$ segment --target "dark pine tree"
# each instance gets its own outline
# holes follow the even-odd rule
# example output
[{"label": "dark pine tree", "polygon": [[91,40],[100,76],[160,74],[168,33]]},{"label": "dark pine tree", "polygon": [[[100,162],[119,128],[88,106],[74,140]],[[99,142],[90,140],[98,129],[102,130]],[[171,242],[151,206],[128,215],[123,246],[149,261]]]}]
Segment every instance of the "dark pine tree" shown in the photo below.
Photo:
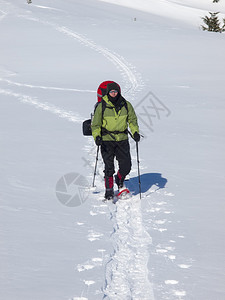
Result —
[{"label": "dark pine tree", "polygon": [[221,32],[223,31],[223,27],[220,27],[220,21],[217,15],[218,15],[219,12],[214,13],[210,12],[209,11],[210,17],[206,16],[202,18],[206,26],[202,25],[202,29],[204,30],[216,32]]}]

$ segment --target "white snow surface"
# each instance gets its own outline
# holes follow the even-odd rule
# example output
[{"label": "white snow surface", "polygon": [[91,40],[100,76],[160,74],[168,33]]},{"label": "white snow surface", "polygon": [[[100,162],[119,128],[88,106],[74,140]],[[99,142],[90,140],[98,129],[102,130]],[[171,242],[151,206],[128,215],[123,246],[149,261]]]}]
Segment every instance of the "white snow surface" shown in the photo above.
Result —
[{"label": "white snow surface", "polygon": [[225,8],[224,1],[220,1],[217,5],[213,4],[213,1],[207,0],[196,0],[198,1],[192,0],[131,0],[133,1],[127,0],[99,0],[106,2],[124,6],[151,13],[156,15],[165,17],[191,24],[198,25],[201,17],[206,15],[208,11],[215,11],[219,11],[224,17],[225,12]]},{"label": "white snow surface", "polygon": [[[0,217],[0,300],[96,300],[101,299],[124,300],[225,300],[225,234],[225,197],[224,172],[225,134],[224,118],[225,110],[224,94],[225,66],[224,55],[225,43],[224,34],[204,32],[200,29],[202,18],[210,11],[219,11],[222,20],[225,13],[225,5],[223,0],[216,4],[206,0],[66,0],[33,0],[30,5],[24,0],[0,0],[0,105],[1,111],[0,158],[1,162]],[[82,136],[82,122],[90,116],[97,98],[96,89],[103,80],[114,80],[120,83],[124,97],[132,103],[137,113],[141,132],[144,136],[139,144],[142,198],[139,197],[137,158],[135,144],[130,140],[133,164],[127,185],[133,193],[132,198],[114,203],[102,203],[104,195],[103,163],[99,156],[95,187],[91,188],[97,149],[92,138]]]}]

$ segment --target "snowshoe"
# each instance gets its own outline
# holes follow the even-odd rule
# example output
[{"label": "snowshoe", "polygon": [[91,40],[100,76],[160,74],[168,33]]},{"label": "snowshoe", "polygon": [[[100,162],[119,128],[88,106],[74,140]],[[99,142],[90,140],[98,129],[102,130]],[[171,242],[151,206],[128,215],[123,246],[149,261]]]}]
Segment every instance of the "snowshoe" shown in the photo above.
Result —
[{"label": "snowshoe", "polygon": [[119,199],[126,200],[124,199],[129,199],[131,198],[131,194],[128,188],[124,187],[123,186],[120,190],[119,188],[119,193],[117,194],[117,198]]}]

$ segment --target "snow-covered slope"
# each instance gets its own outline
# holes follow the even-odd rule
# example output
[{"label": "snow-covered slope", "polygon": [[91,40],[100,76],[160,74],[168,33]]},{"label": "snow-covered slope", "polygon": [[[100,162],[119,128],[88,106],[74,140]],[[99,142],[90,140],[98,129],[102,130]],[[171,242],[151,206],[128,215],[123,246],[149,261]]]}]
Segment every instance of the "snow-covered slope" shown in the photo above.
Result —
[{"label": "snow-covered slope", "polygon": [[[213,4],[207,0],[148,1],[84,0],[34,0],[29,6],[25,0],[0,0],[0,100],[1,116],[0,159],[1,163],[0,216],[0,254],[1,264],[0,287],[0,299],[35,300],[137,299],[158,300],[174,299],[193,300],[223,300],[225,295],[224,280],[224,225],[225,206],[224,169],[225,138],[224,125],[224,34],[203,32],[199,28],[202,22],[201,17],[213,10],[225,13],[224,3]],[[138,115],[141,132],[145,136],[139,144],[142,188],[142,199],[139,200],[135,144],[131,141],[133,167],[127,184],[134,196],[129,200],[115,204],[102,202],[104,191],[102,160],[98,161],[96,188],[89,188],[92,183],[96,152],[96,147],[92,139],[82,136],[81,126],[84,119],[88,118],[96,100],[96,89],[101,81],[111,79],[120,83],[123,95],[132,102]]]},{"label": "snow-covered slope", "polygon": [[221,12],[223,17],[225,13],[225,9],[223,1],[221,1],[215,5],[213,1],[207,0],[200,0],[196,1],[192,0],[135,0],[131,1],[127,0],[99,0],[106,2],[124,6],[151,13],[156,15],[166,17],[164,18],[169,18],[194,25],[198,26],[200,22],[200,18],[205,15],[208,11],[213,11],[215,10]]}]

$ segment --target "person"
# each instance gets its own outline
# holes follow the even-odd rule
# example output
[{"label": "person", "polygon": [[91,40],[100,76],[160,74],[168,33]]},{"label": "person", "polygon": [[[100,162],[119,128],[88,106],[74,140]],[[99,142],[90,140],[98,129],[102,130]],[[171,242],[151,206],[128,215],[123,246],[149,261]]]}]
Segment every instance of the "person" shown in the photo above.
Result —
[{"label": "person", "polygon": [[113,176],[115,172],[114,159],[118,160],[119,169],[115,177],[115,181],[119,189],[123,187],[124,182],[126,175],[128,175],[131,169],[131,162],[130,147],[128,139],[128,124],[133,138],[136,142],[140,142],[140,137],[137,117],[131,103],[124,99],[121,93],[120,86],[115,82],[110,82],[107,86],[106,95],[102,97],[102,101],[98,104],[94,114],[91,127],[93,137],[97,146],[100,146],[102,156],[104,164],[105,192],[105,199],[109,200],[114,197],[114,180]]}]

